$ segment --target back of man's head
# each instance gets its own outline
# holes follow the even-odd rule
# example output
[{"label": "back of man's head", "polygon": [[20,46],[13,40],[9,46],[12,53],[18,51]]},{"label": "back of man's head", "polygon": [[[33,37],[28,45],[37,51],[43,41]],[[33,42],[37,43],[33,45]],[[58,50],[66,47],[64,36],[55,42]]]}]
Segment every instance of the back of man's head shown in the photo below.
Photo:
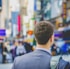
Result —
[{"label": "back of man's head", "polygon": [[50,22],[46,21],[42,21],[38,23],[37,23],[35,27],[34,32],[35,37],[38,44],[45,45],[51,37],[53,34],[54,29],[52,24]]}]

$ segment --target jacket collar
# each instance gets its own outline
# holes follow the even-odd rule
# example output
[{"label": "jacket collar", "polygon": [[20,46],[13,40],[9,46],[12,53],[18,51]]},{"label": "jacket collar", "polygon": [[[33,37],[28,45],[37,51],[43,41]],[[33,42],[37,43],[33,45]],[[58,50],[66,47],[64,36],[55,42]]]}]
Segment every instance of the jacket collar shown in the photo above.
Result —
[{"label": "jacket collar", "polygon": [[51,54],[51,52],[52,51],[48,50],[41,48],[36,48],[37,51],[41,51],[49,54],[50,56]]}]

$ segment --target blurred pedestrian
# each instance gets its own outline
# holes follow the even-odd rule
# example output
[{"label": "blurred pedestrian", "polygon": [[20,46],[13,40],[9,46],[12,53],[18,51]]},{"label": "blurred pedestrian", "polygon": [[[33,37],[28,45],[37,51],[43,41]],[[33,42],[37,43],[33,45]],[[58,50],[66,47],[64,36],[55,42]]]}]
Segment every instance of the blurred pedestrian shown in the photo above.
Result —
[{"label": "blurred pedestrian", "polygon": [[3,50],[2,55],[3,53],[3,58],[2,62],[4,63],[8,62],[6,60],[6,58],[8,51],[5,45],[4,46],[4,42],[2,48]]},{"label": "blurred pedestrian", "polygon": [[26,53],[32,52],[33,50],[33,46],[31,46],[29,42],[28,43],[27,39],[24,39],[23,42],[22,42],[24,47],[26,51]]},{"label": "blurred pedestrian", "polygon": [[42,21],[38,23],[37,24],[35,27],[34,32],[37,44],[36,50],[35,51],[28,54],[24,55],[20,57],[17,57],[14,62],[13,68],[11,69],[50,69],[50,65],[51,55],[50,49],[54,41],[53,30],[54,32],[53,26],[50,22],[44,21]]},{"label": "blurred pedestrian", "polygon": [[54,57],[56,55],[57,51],[57,47],[54,43],[51,48],[52,54]]},{"label": "blurred pedestrian", "polygon": [[14,62],[14,58],[16,57],[16,47],[17,49],[16,41],[13,41],[13,45],[11,47],[11,51],[10,51],[12,54],[12,59]]},{"label": "blurred pedestrian", "polygon": [[20,42],[19,40],[18,45],[16,49],[16,55],[19,56],[24,55],[26,52],[24,45],[23,47],[21,40]]}]

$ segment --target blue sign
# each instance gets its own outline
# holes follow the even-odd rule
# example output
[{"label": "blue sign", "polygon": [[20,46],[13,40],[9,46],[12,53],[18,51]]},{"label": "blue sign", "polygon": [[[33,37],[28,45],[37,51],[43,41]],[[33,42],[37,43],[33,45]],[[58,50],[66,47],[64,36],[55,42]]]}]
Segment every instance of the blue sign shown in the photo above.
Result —
[{"label": "blue sign", "polygon": [[37,5],[36,4],[37,0],[34,0],[34,11],[38,10],[37,9]]},{"label": "blue sign", "polygon": [[15,11],[17,12],[12,12],[12,24],[17,24],[17,19],[19,12]]},{"label": "blue sign", "polygon": [[0,36],[6,36],[6,30],[4,29],[0,29]]},{"label": "blue sign", "polygon": [[12,15],[12,21],[11,19],[12,25],[12,32],[11,36],[15,37],[17,34],[17,20],[18,22],[17,18],[19,14],[20,13],[16,11],[11,13]]}]

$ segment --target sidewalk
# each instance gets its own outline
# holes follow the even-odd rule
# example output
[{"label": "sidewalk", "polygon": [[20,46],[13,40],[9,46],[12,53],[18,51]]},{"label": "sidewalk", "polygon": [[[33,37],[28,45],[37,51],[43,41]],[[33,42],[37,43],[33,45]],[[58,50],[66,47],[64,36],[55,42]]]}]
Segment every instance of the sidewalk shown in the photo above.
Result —
[{"label": "sidewalk", "polygon": [[12,64],[0,64],[0,69],[12,69]]}]

